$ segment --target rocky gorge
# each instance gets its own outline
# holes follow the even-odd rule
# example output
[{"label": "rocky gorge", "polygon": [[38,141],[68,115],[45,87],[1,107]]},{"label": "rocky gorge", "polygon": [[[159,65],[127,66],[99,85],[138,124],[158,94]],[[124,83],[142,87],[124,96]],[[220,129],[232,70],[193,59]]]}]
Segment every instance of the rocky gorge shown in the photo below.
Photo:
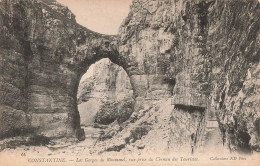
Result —
[{"label": "rocky gorge", "polygon": [[134,103],[133,92],[129,78],[123,68],[113,63],[108,59],[103,59],[92,65],[92,69],[88,69],[93,72],[88,76],[90,77],[83,78],[79,85],[78,94],[77,93],[78,103],[78,108],[81,118],[81,125],[91,125],[95,122],[106,125],[111,123],[116,120],[121,123],[127,120],[133,112],[133,105]]},{"label": "rocky gorge", "polygon": [[[226,151],[233,153],[258,153],[260,149],[260,124],[259,113],[260,97],[259,93],[260,79],[260,33],[259,29],[260,15],[260,5],[258,0],[243,1],[239,0],[133,0],[129,14],[122,23],[117,35],[105,35],[94,32],[76,23],[74,14],[66,7],[53,0],[1,0],[0,5],[0,97],[0,136],[3,150],[8,146],[8,139],[18,137],[24,141],[23,136],[32,143],[25,143],[30,145],[36,142],[45,145],[54,140],[64,139],[68,142],[83,141],[86,134],[82,128],[81,124],[87,125],[92,124],[103,129],[95,143],[88,145],[89,154],[131,154],[204,153],[215,148],[217,154]],[[82,77],[95,62],[94,74],[85,80],[80,81]]]}]

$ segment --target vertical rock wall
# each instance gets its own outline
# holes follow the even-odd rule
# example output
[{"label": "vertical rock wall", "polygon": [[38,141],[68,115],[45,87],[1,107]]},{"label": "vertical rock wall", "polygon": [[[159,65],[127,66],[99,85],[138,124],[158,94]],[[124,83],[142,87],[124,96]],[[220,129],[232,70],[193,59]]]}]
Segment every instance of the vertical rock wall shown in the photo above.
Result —
[{"label": "vertical rock wall", "polygon": [[[203,107],[206,111],[210,109],[215,111],[223,137],[227,146],[233,151],[259,151],[259,59],[260,47],[259,28],[260,6],[257,0],[244,1],[240,0],[195,0],[133,0],[130,13],[123,23],[119,31],[119,43],[117,36],[108,36],[93,32],[75,23],[75,16],[65,7],[52,0],[48,1],[12,0],[1,0],[0,5],[0,61],[0,80],[0,103],[1,107],[0,114],[1,121],[0,133],[2,137],[19,130],[23,131],[23,126],[30,126],[35,129],[37,133],[50,137],[61,137],[75,135],[75,131],[80,127],[76,96],[80,79],[90,65],[103,58],[107,58],[124,68],[130,79],[135,99],[134,110],[145,110],[155,102],[175,95],[172,104],[182,106]],[[17,122],[18,115],[23,117]]]},{"label": "vertical rock wall", "polygon": [[[259,113],[258,109],[259,105],[259,85],[255,82],[259,81],[259,27],[260,8],[258,1],[243,1],[235,0],[221,1],[217,0],[213,1],[168,0],[162,1],[157,0],[151,1],[134,0],[129,14],[120,29],[120,55],[129,60],[128,70],[133,80],[142,85],[139,95],[145,98],[149,98],[156,94],[155,96],[162,98],[167,89],[164,83],[169,86],[174,84],[174,95],[173,104],[199,106],[213,110],[218,113],[219,123],[223,132],[223,136],[226,140],[226,145],[235,150],[243,149],[254,150],[259,150]],[[159,81],[160,86],[156,86]]]},{"label": "vertical rock wall", "polygon": [[[77,109],[77,100],[76,96],[79,82],[81,77],[89,66],[96,61],[104,57],[117,56],[117,40],[115,36],[108,36],[99,34],[91,31],[77,24],[75,20],[75,16],[65,7],[53,0],[48,1],[14,0],[4,0],[0,2],[0,32],[1,74],[1,85],[0,102],[1,108],[0,112],[1,124],[0,133],[1,137],[6,137],[22,131],[29,126],[38,134],[44,135],[50,137],[56,137],[73,136],[79,127],[79,115]],[[18,115],[23,118],[17,120]]]},{"label": "vertical rock wall", "polygon": [[[86,125],[91,125],[95,122],[103,124],[108,124],[114,121],[119,118],[121,113],[125,116],[126,121],[133,111],[132,112],[133,102],[133,98],[132,89],[129,78],[127,74],[123,68],[113,63],[108,59],[103,59],[89,67],[92,73],[86,72],[90,76],[86,78],[82,78],[81,82],[79,86],[78,95],[78,106],[81,119],[81,124]],[[129,102],[129,107],[123,106],[128,104]]]}]

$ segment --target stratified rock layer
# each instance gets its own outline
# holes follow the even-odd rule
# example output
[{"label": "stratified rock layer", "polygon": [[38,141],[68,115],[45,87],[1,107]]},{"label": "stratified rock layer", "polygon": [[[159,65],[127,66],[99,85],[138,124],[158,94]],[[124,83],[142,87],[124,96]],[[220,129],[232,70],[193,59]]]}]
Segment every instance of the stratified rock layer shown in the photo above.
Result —
[{"label": "stratified rock layer", "polygon": [[144,1],[134,0],[129,14],[120,28],[120,45],[119,49],[120,53],[129,62],[127,70],[132,74],[130,78],[136,81],[141,88],[137,93],[147,99],[163,98],[165,92],[174,93],[174,98],[172,104],[187,106],[197,106],[205,108],[209,112],[216,113],[226,145],[232,150],[259,151],[259,82],[259,71],[260,39],[259,34],[260,6],[258,1],[241,1],[237,0],[219,1],[194,1],[186,0]]},{"label": "stratified rock layer", "polygon": [[[28,122],[38,133],[50,137],[62,137],[75,135],[74,131],[79,128],[79,115],[77,109],[77,90],[80,78],[91,64],[104,57],[117,56],[117,40],[115,36],[102,35],[91,31],[77,24],[75,20],[75,16],[65,7],[59,4],[55,1],[45,1],[15,0],[9,1],[5,0],[0,2],[0,21],[1,29],[0,33],[1,39],[0,49],[1,59],[0,68],[1,82],[0,105],[11,107],[10,111],[17,110],[22,110],[31,117]],[[13,133],[13,129],[18,127],[14,126],[0,132],[1,137],[6,136],[6,132]],[[2,116],[1,123],[5,122],[4,116]],[[0,110],[2,114],[8,110]],[[23,124],[19,127],[23,128]]]},{"label": "stratified rock layer", "polygon": [[[181,144],[190,143],[194,132],[204,128],[200,121],[210,112],[216,115],[222,134],[224,142],[232,151],[259,151],[259,95],[259,69],[260,39],[259,35],[260,7],[258,0],[243,1],[237,0],[214,1],[190,0],[133,0],[130,13],[121,26],[119,33],[119,38],[95,33],[77,24],[73,14],[67,9],[54,1],[2,0],[0,4],[0,48],[1,60],[0,67],[1,83],[0,104],[6,109],[1,109],[1,118],[5,117],[4,112],[9,110],[23,115],[22,110],[29,118],[29,123],[38,133],[50,137],[61,137],[75,135],[79,129],[79,115],[77,109],[77,91],[80,79],[90,65],[102,58],[108,58],[125,70],[130,79],[135,99],[133,116],[148,108],[156,101],[174,96],[171,104],[181,108],[171,114],[172,119],[179,117],[198,117],[190,124],[196,126],[186,133],[186,140]],[[137,129],[131,128],[134,139],[145,137],[138,131],[143,131],[148,135],[153,129],[153,124],[141,124]],[[1,128],[0,134],[3,137],[17,129],[16,125],[9,128]],[[106,148],[108,151],[121,150],[125,147],[126,141],[121,144]],[[181,135],[173,134],[170,140],[180,140]],[[111,135],[120,139],[119,131]],[[186,131],[186,127],[180,125],[179,130]],[[197,113],[198,108],[206,113]],[[122,125],[127,131],[127,127],[127,122]],[[141,149],[147,145],[139,145]],[[177,120],[175,124],[183,123]],[[132,123],[137,122],[138,116]],[[185,119],[188,125],[190,120]]]}]

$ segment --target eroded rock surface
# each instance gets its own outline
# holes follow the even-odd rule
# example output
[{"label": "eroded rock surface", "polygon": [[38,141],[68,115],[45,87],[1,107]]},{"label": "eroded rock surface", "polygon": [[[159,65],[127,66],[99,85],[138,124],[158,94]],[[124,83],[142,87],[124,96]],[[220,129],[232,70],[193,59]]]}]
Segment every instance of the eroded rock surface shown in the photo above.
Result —
[{"label": "eroded rock surface", "polygon": [[145,99],[150,99],[163,98],[167,92],[174,94],[173,104],[197,106],[204,107],[207,111],[217,115],[218,120],[226,145],[235,151],[239,151],[243,149],[259,151],[259,83],[259,60],[259,23],[260,15],[259,1],[239,1],[235,0],[225,1],[191,1],[187,0],[177,1],[172,0],[160,1],[142,1],[134,0],[129,14],[120,28],[120,55],[129,61],[128,69],[132,79],[138,84],[142,84],[142,88],[137,90],[140,96],[144,96]]},{"label": "eroded rock surface", "polygon": [[[104,153],[115,151],[129,153],[129,151],[148,152],[158,145],[150,139],[155,137],[156,130],[160,132],[157,138],[161,141],[162,154],[167,147],[169,152],[180,145],[179,149],[189,152],[193,151],[192,147],[200,145],[203,132],[209,113],[218,121],[224,145],[232,151],[246,152],[259,151],[260,140],[259,135],[259,69],[260,39],[259,35],[260,7],[258,0],[245,1],[239,0],[214,1],[172,0],[133,0],[129,14],[121,26],[119,32],[119,37],[97,34],[77,24],[74,15],[66,8],[54,1],[2,0],[0,4],[0,24],[1,83],[0,104],[11,110],[21,110],[30,116],[29,124],[40,134],[50,137],[62,137],[75,135],[75,131],[79,128],[79,115],[77,109],[77,91],[80,79],[90,65],[102,58],[108,58],[125,70],[130,79],[134,96],[134,112],[129,119],[120,125],[112,123],[106,134],[110,139],[97,141],[98,148],[94,149],[92,153]],[[12,132],[16,125],[9,128],[1,129],[1,131]],[[157,102],[165,103],[158,106]],[[0,110],[2,114],[5,110]]]},{"label": "eroded rock surface", "polygon": [[133,96],[133,92],[129,78],[127,74],[123,68],[113,63],[108,59],[103,59],[98,62],[92,65],[90,71],[86,73],[89,74],[87,78],[82,78],[81,82],[79,86],[78,95],[78,105],[79,111],[81,118],[81,125],[93,125],[94,122],[102,124],[109,124],[115,121],[115,120],[124,121],[128,119],[133,111],[133,107],[134,101]]},{"label": "eroded rock surface", "polygon": [[[14,0],[10,1],[4,0],[0,2],[0,19],[1,29],[0,34],[1,38],[0,42],[1,62],[1,82],[0,105],[12,107],[10,111],[15,109],[23,111],[30,116],[29,124],[33,127],[38,134],[43,134],[49,137],[62,137],[76,134],[73,131],[79,127],[79,115],[77,109],[77,90],[80,78],[91,64],[104,57],[117,56],[117,38],[113,36],[104,35],[93,32],[77,24],[75,20],[75,16],[65,7],[55,1],[46,1]],[[8,132],[13,132],[12,129],[17,127],[13,125]],[[4,110],[0,110],[2,115]],[[0,136],[5,136],[3,132]],[[2,118],[0,122],[4,122]],[[23,124],[19,127],[23,128]]]}]

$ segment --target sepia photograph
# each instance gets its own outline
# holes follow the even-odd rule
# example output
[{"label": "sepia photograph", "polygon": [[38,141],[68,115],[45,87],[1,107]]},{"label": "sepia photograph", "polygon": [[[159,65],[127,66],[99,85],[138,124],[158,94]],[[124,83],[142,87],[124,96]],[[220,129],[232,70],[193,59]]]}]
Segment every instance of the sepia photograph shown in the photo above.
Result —
[{"label": "sepia photograph", "polygon": [[260,166],[260,0],[0,0],[0,166],[78,166],[117,165],[187,165]]}]

